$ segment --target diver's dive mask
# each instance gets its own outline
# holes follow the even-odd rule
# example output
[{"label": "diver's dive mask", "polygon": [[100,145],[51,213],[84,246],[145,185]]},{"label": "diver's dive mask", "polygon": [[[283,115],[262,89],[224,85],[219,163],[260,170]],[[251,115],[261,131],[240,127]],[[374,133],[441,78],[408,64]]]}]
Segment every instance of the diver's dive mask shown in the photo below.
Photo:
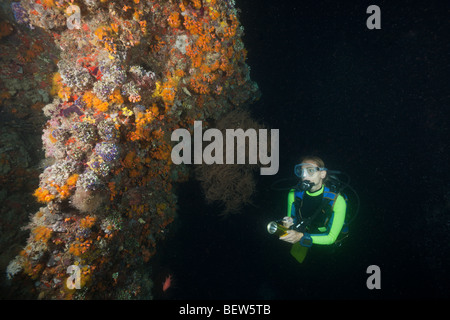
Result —
[{"label": "diver's dive mask", "polygon": [[295,175],[301,179],[302,179],[300,183],[297,186],[297,188],[303,191],[310,191],[311,189],[315,184],[307,179],[307,178],[312,177],[318,172],[322,171],[326,171],[327,169],[323,167],[316,167],[318,166],[312,163],[299,163],[301,164],[297,164],[294,168],[294,171]]},{"label": "diver's dive mask", "polygon": [[297,164],[294,168],[294,172],[296,176],[302,179],[306,179],[305,178],[314,176],[317,172],[322,171],[326,171],[327,169],[328,168],[321,167],[317,167],[317,165],[310,163],[299,163],[301,164]]}]

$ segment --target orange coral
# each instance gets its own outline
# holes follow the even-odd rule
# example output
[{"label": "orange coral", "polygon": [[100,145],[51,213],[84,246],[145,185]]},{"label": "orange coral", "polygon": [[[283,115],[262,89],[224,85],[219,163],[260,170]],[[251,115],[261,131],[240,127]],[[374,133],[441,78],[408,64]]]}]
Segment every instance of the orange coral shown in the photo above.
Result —
[{"label": "orange coral", "polygon": [[141,96],[139,95],[130,95],[128,98],[129,101],[135,103],[141,101]]},{"label": "orange coral", "polygon": [[179,27],[181,22],[180,23],[179,13],[177,12],[173,12],[169,17],[167,20],[169,24],[172,28],[177,28]]},{"label": "orange coral", "polygon": [[50,90],[51,95],[57,95],[62,85],[62,81],[60,73],[57,72],[53,74],[52,80],[52,84],[51,91]]},{"label": "orange coral", "polygon": [[180,77],[180,78],[184,76],[185,74],[186,73],[182,70],[180,69],[176,69],[178,70],[175,70],[175,75],[176,77]]},{"label": "orange coral", "polygon": [[111,26],[112,31],[115,31],[113,32],[118,33],[119,29],[119,27],[116,23],[112,23]]},{"label": "orange coral", "polygon": [[196,46],[201,49],[202,52],[212,51],[211,44],[211,36],[208,34],[206,33],[199,36],[196,42]]},{"label": "orange coral", "polygon": [[117,45],[114,41],[113,33],[117,30],[118,32],[118,25],[117,25],[113,23],[111,26],[106,26],[100,27],[95,30],[94,34],[100,42],[103,42],[104,47],[108,52],[112,53],[116,53],[117,51]]},{"label": "orange coral", "polygon": [[71,94],[71,90],[70,88],[66,86],[62,86],[58,92],[58,96],[64,101],[68,101],[70,98]]},{"label": "orange coral", "polygon": [[184,25],[187,30],[193,35],[200,34],[202,31],[202,26],[201,22],[194,21],[193,19],[186,15],[184,18]]},{"label": "orange coral", "polygon": [[50,238],[52,234],[52,229],[48,228],[44,226],[38,226],[32,230],[32,232],[34,236],[35,241],[40,241],[44,243],[48,243],[47,242]]},{"label": "orange coral", "polygon": [[79,175],[78,174],[74,174],[72,175],[68,178],[66,182],[68,186],[74,186],[76,183],[78,179]]},{"label": "orange coral", "polygon": [[[51,194],[48,190],[40,188],[39,188],[35,191],[34,195],[38,198],[38,201],[43,202],[47,202],[51,200],[46,201],[44,200],[49,199],[53,200],[56,196]],[[66,198],[70,195],[69,186],[69,185],[65,184],[67,185],[60,186],[54,183],[55,182],[50,182],[49,185],[54,188],[55,188],[59,195],[61,199],[65,199]],[[43,200],[45,201],[40,201]]]},{"label": "orange coral", "polygon": [[154,53],[160,51],[162,47],[166,45],[165,41],[164,41],[157,35],[155,35],[154,38],[153,42],[150,46],[151,51]]},{"label": "orange coral", "polygon": [[72,94],[70,87],[66,86],[62,81],[61,75],[58,72],[53,75],[52,80],[52,85],[51,92],[50,90],[51,95],[58,95],[62,100],[67,101],[69,100]]},{"label": "orange coral", "polygon": [[144,19],[143,21],[139,21],[140,27],[141,27],[141,31],[144,33],[142,34],[146,34],[147,32],[147,23]]},{"label": "orange coral", "polygon": [[207,84],[203,83],[202,79],[198,77],[192,77],[190,80],[190,84],[192,89],[197,93],[204,94],[208,94],[210,90],[209,89]]},{"label": "orange coral", "polygon": [[[92,91],[87,91],[89,92],[85,92],[82,98],[88,108],[93,108],[101,112],[106,112],[108,109],[108,102],[105,102],[99,99]],[[112,93],[114,94],[110,96],[111,100],[117,102],[115,101],[120,101],[120,99],[117,94]],[[123,102],[123,97],[122,100]]]},{"label": "orange coral", "polygon": [[87,240],[83,242],[76,242],[71,244],[69,248],[69,253],[70,253],[76,256],[80,256],[86,252],[88,250],[92,243],[92,240]]},{"label": "orange coral", "polygon": [[200,0],[192,0],[193,5],[195,9],[200,9],[202,7],[201,2]]},{"label": "orange coral", "polygon": [[108,109],[108,104],[107,102],[103,102],[99,99],[95,98],[97,99],[95,100],[99,102],[97,103],[94,102],[94,108],[99,111],[104,112],[106,112]]},{"label": "orange coral", "polygon": [[168,144],[164,143],[153,151],[152,153],[152,157],[159,160],[166,160],[170,159],[171,155],[171,148]]},{"label": "orange coral", "polygon": [[113,93],[109,96],[110,102],[112,104],[123,104],[124,102],[124,100],[121,94],[119,89],[115,89]]},{"label": "orange coral", "polygon": [[123,165],[127,168],[132,168],[134,165],[134,159],[136,155],[136,152],[134,151],[130,151],[126,156],[123,161]]},{"label": "orange coral", "polygon": [[135,178],[140,176],[140,172],[138,170],[134,169],[133,169],[131,170],[130,170],[129,174],[130,178]]},{"label": "orange coral", "polygon": [[116,186],[114,181],[108,183],[108,186],[110,190],[110,200],[113,201],[115,196],[117,195],[117,193]]},{"label": "orange coral", "polygon": [[41,2],[44,6],[48,8],[50,7],[54,7],[55,5],[54,0],[41,0]]},{"label": "orange coral", "polygon": [[226,28],[224,36],[230,38],[235,36],[238,25],[238,21],[236,16],[234,15],[229,15],[229,20],[231,21],[231,25]]},{"label": "orange coral", "polygon": [[157,211],[157,214],[161,216],[162,215],[163,215],[165,210],[166,210],[167,205],[164,203],[159,203],[159,205],[158,203],[156,207]]},{"label": "orange coral", "polygon": [[167,82],[163,84],[161,90],[161,96],[163,99],[165,103],[172,104],[175,98],[176,93],[176,89],[174,88],[172,83],[168,82]]},{"label": "orange coral", "polygon": [[151,135],[151,128],[146,125],[152,122],[157,118],[161,120],[163,116],[159,116],[159,110],[155,103],[153,106],[148,109],[145,113],[141,112],[136,114],[135,123],[135,130],[129,133],[128,137],[131,141],[142,140],[140,139],[147,140],[151,139],[150,133]]},{"label": "orange coral", "polygon": [[218,12],[214,10],[210,10],[209,15],[210,13],[210,16],[213,20],[217,20],[220,16],[219,12]]},{"label": "orange coral", "polygon": [[[221,94],[223,90],[222,86],[209,86],[214,84],[219,77],[223,76],[223,71],[228,78],[234,73],[236,56],[234,49],[235,41],[233,38],[233,45],[224,48],[221,43],[226,38],[230,38],[235,36],[237,31],[238,23],[237,19],[235,15],[229,15],[227,22],[222,22],[223,30],[222,34],[223,38],[219,40],[215,35],[215,28],[208,23],[204,18],[197,21],[189,17],[185,17],[185,26],[192,34],[199,35],[193,44],[186,46],[186,53],[191,59],[191,65],[192,75],[189,80],[190,87],[195,93],[202,94],[208,94],[213,91],[216,94]],[[206,55],[210,52],[215,52],[220,54],[220,58],[212,60]],[[215,10],[209,7],[210,13]],[[216,14],[215,18],[219,18]],[[245,58],[245,51],[243,55]]]},{"label": "orange coral", "polygon": [[58,188],[57,189],[60,195],[61,199],[65,199],[66,198],[70,195],[69,187],[68,185],[64,185]]},{"label": "orange coral", "polygon": [[95,30],[94,34],[99,40],[103,40],[108,34],[108,29],[111,29],[108,27],[100,27]]},{"label": "orange coral", "polygon": [[83,228],[88,229],[90,228],[94,225],[96,221],[96,217],[95,217],[88,215],[86,217],[81,219],[80,222],[80,226]]},{"label": "orange coral", "polygon": [[40,187],[37,189],[36,189],[33,195],[36,197],[39,202],[45,203],[49,202],[55,198],[55,195],[52,194],[47,190]]}]

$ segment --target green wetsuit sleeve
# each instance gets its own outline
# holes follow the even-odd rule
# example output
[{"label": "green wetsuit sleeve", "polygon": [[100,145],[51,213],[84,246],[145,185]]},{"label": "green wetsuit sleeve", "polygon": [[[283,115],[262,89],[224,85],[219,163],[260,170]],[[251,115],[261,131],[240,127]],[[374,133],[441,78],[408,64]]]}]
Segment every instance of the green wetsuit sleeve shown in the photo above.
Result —
[{"label": "green wetsuit sleeve", "polygon": [[291,217],[291,209],[295,199],[295,190],[293,189],[291,189],[288,195],[287,208],[287,212],[286,216]]},{"label": "green wetsuit sleeve", "polygon": [[314,244],[323,245],[329,245],[334,243],[339,235],[344,224],[346,212],[346,203],[342,196],[339,195],[334,205],[334,210],[332,216],[332,224],[329,232],[321,234],[312,234],[310,235]]}]

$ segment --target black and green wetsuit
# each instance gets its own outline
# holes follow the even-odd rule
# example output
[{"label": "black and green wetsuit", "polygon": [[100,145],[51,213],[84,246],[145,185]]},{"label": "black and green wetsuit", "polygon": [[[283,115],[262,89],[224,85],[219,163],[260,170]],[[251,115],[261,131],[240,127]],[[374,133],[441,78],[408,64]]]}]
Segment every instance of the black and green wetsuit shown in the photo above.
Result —
[{"label": "black and green wetsuit", "polygon": [[[306,221],[301,231],[304,233],[304,238],[311,238],[312,244],[321,245],[331,245],[336,241],[341,232],[345,232],[346,227],[345,222],[347,204],[342,195],[331,192],[327,186],[321,186],[323,187],[315,192],[290,190],[288,197],[287,216],[292,217],[294,221],[294,226]],[[321,211],[317,213],[319,206],[323,206]]]}]

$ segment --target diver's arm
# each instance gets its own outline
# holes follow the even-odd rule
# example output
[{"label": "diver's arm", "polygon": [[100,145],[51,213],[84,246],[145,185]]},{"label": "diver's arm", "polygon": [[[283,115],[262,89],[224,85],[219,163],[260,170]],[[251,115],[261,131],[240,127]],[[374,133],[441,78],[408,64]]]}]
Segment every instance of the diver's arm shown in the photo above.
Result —
[{"label": "diver's arm", "polygon": [[295,205],[295,200],[296,198],[295,193],[295,189],[291,189],[289,193],[288,192],[287,207],[287,211],[286,216],[282,219],[285,220],[287,217],[289,221],[290,222],[286,225],[284,221],[283,220],[283,223],[285,227],[289,227],[294,224],[298,223],[297,220],[296,210]]},{"label": "diver's arm", "polygon": [[[291,189],[288,194],[287,205],[287,212],[286,216],[294,218],[295,216],[293,213],[294,204],[295,198],[295,189]],[[294,211],[295,213],[295,208]]]},{"label": "diver's arm", "polygon": [[322,245],[329,245],[334,243],[339,235],[344,224],[346,212],[346,203],[342,196],[339,195],[334,206],[334,212],[332,216],[332,223],[331,227],[328,232],[317,234],[310,234],[311,239],[313,244]]}]

